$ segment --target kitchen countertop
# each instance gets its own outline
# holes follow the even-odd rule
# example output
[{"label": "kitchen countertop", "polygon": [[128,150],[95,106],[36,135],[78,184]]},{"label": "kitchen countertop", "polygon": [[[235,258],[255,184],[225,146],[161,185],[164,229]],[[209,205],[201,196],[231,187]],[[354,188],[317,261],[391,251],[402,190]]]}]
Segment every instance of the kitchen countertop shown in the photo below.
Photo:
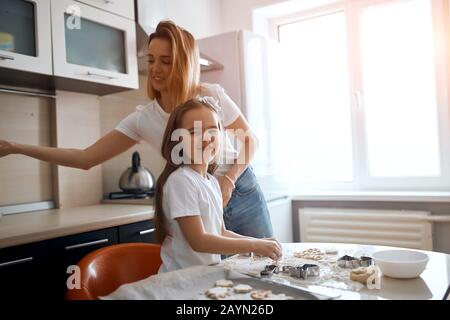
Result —
[{"label": "kitchen countertop", "polygon": [[149,205],[105,204],[61,209],[54,209],[9,215],[0,218],[0,248],[9,247],[29,243],[85,232],[137,222],[154,218],[154,207]]}]

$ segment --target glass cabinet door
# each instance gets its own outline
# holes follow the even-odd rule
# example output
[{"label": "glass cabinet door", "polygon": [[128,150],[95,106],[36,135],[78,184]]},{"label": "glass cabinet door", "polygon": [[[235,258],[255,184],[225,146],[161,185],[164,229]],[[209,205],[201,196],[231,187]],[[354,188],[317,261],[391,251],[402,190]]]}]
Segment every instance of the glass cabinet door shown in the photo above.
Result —
[{"label": "glass cabinet door", "polygon": [[71,28],[71,24],[67,23],[70,15],[65,12],[65,29],[66,59],[68,63],[76,64],[115,72],[126,73],[125,40],[125,36],[124,31],[92,21],[87,19],[81,18],[79,28]]},{"label": "glass cabinet door", "polygon": [[87,81],[100,84],[132,89],[137,89],[139,85],[138,77],[135,26],[134,20],[128,19],[111,12],[87,5],[77,1],[67,0],[53,0],[51,6],[54,75],[60,78]]},{"label": "glass cabinet door", "polygon": [[50,5],[50,0],[0,0],[0,67],[44,74],[52,74],[51,47]]},{"label": "glass cabinet door", "polygon": [[36,40],[35,31],[36,26],[35,21],[35,5],[34,3],[22,0],[1,0],[0,9],[0,50],[8,51],[31,56],[36,56]]}]

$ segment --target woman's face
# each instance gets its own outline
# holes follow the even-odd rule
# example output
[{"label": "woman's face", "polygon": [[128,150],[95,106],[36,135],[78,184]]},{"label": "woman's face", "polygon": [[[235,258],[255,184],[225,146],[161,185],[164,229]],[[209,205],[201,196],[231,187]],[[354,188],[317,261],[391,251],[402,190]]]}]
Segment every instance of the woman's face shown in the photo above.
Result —
[{"label": "woman's face", "polygon": [[153,89],[160,92],[168,90],[169,77],[172,64],[172,51],[171,44],[168,40],[159,38],[155,38],[150,42],[149,47],[148,61],[149,63],[148,75],[150,78]]},{"label": "woman's face", "polygon": [[221,145],[221,133],[219,127],[219,121],[217,116],[210,108],[203,106],[187,111],[184,115],[181,124],[181,128],[185,129],[189,134],[188,139],[183,139],[183,149],[184,153],[190,161],[191,164],[208,164],[212,162],[219,152]]}]

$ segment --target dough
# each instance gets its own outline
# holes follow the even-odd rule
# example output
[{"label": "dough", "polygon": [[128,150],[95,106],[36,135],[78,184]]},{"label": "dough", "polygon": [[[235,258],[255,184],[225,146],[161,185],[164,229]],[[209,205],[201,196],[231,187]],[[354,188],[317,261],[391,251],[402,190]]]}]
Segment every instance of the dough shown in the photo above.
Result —
[{"label": "dough", "polygon": [[206,296],[212,299],[222,299],[226,297],[228,290],[227,288],[221,287],[215,287],[206,291]]},{"label": "dough", "polygon": [[239,284],[233,287],[234,291],[234,292],[239,293],[247,293],[252,291],[252,287],[248,285],[244,284]]},{"label": "dough", "polygon": [[371,271],[373,272],[368,272],[366,267],[361,267],[351,271],[350,276],[350,278],[351,280],[359,282],[365,285],[367,284],[367,280],[374,272],[374,270]]},{"label": "dough", "polygon": [[324,254],[320,249],[316,248],[312,248],[298,252],[295,252],[294,255],[295,257],[300,258],[317,261],[322,259]]},{"label": "dough", "polygon": [[222,279],[215,281],[215,286],[218,287],[231,287],[233,286],[233,282],[230,280]]},{"label": "dough", "polygon": [[279,294],[270,294],[263,300],[293,300],[294,298],[283,293]]},{"label": "dough", "polygon": [[269,290],[257,290],[250,293],[251,297],[256,300],[261,300],[266,298],[273,293]]}]

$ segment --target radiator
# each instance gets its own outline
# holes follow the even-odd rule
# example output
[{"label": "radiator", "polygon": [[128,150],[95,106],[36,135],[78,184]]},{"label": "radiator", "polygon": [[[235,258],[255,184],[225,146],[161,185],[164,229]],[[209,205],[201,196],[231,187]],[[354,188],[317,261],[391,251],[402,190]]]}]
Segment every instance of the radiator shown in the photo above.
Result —
[{"label": "radiator", "polygon": [[349,243],[391,246],[411,248],[427,250],[432,250],[432,219],[429,212],[419,211],[387,210],[330,208],[299,208],[299,222],[300,238],[301,242],[316,242]]}]

